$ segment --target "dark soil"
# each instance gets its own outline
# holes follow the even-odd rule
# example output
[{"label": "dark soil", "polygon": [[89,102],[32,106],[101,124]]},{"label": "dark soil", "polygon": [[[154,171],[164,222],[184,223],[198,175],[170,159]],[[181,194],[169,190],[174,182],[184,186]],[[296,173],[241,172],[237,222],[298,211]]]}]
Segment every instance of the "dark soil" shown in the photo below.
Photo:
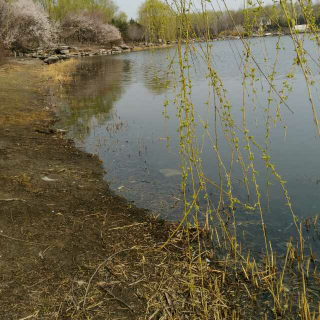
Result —
[{"label": "dark soil", "polygon": [[[147,307],[145,290],[150,291],[148,286],[154,273],[154,266],[145,263],[145,248],[151,248],[167,238],[168,224],[152,219],[145,210],[136,208],[126,201],[112,193],[103,179],[103,169],[98,159],[76,149],[72,141],[64,139],[51,128],[57,119],[48,104],[47,85],[39,75],[45,66],[39,61],[29,60],[17,60],[0,68],[0,253],[0,319],[139,319]],[[152,259],[154,265],[158,262],[154,253]]]}]

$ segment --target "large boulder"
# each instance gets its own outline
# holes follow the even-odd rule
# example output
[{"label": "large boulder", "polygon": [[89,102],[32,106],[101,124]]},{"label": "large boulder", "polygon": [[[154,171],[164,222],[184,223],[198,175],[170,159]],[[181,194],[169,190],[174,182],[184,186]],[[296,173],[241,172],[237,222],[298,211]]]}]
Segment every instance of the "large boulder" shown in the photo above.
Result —
[{"label": "large boulder", "polygon": [[115,54],[122,53],[122,49],[119,47],[113,47],[111,52],[113,53],[111,54]]},{"label": "large boulder", "polygon": [[99,49],[98,54],[101,55],[107,55],[107,50],[105,49]]},{"label": "large boulder", "polygon": [[[58,46],[55,50],[55,53],[60,54],[68,54],[69,52],[69,48],[71,47],[64,45],[60,45],[62,46]],[[68,53],[63,53],[66,52]]]},{"label": "large boulder", "polygon": [[57,58],[59,58],[59,60],[66,60],[71,58],[71,56],[67,55],[61,55]]},{"label": "large boulder", "polygon": [[59,57],[54,55],[55,56],[51,56],[45,59],[44,62],[47,64],[51,64],[55,63],[59,61]]},{"label": "large boulder", "polygon": [[127,44],[123,44],[119,46],[122,50],[127,51],[131,49]]},{"label": "large boulder", "polygon": [[60,54],[65,55],[69,54],[71,52],[67,49],[63,50],[60,50]]}]

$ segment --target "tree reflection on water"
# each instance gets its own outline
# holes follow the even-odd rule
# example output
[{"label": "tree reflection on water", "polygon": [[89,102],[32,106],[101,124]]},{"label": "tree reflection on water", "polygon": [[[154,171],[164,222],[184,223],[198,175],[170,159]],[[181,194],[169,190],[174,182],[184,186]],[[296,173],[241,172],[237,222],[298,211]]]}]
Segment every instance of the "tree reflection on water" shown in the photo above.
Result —
[{"label": "tree reflection on water", "polygon": [[113,109],[114,103],[120,99],[124,92],[125,88],[122,82],[123,75],[130,77],[131,64],[130,60],[112,59],[108,57],[96,57],[84,59],[79,64],[71,84],[64,88],[64,92],[63,97],[65,101],[62,106],[60,111],[63,126],[67,127],[74,138],[82,138],[86,136],[90,133],[90,129],[94,126],[104,124],[113,117],[111,110]]}]

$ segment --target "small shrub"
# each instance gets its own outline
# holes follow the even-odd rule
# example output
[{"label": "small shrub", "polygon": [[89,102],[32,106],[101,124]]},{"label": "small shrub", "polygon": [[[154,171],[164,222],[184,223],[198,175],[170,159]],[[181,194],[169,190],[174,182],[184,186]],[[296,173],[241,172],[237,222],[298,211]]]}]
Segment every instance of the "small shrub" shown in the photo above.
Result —
[{"label": "small shrub", "polygon": [[108,44],[117,42],[121,40],[121,34],[119,30],[114,26],[104,23],[103,18],[99,13],[90,12],[86,11],[81,11],[83,12],[69,14],[61,23],[60,30],[60,36],[61,40],[67,43],[73,42],[86,43]]}]

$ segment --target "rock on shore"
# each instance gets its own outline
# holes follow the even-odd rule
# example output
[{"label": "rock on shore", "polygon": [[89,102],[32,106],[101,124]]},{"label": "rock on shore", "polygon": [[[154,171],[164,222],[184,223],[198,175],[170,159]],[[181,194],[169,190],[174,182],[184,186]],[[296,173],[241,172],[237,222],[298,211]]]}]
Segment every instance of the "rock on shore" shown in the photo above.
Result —
[{"label": "rock on shore", "polygon": [[130,46],[124,43],[107,49],[102,47],[91,47],[79,48],[74,46],[70,46],[62,44],[49,48],[44,48],[40,47],[32,52],[24,55],[26,57],[43,60],[47,64],[52,64],[57,62],[63,60],[69,59],[74,57],[93,56],[97,56],[126,53],[133,51],[139,51],[149,49],[153,47],[166,47],[172,43],[159,43],[155,44],[146,42],[144,43],[140,43],[135,46]]}]

